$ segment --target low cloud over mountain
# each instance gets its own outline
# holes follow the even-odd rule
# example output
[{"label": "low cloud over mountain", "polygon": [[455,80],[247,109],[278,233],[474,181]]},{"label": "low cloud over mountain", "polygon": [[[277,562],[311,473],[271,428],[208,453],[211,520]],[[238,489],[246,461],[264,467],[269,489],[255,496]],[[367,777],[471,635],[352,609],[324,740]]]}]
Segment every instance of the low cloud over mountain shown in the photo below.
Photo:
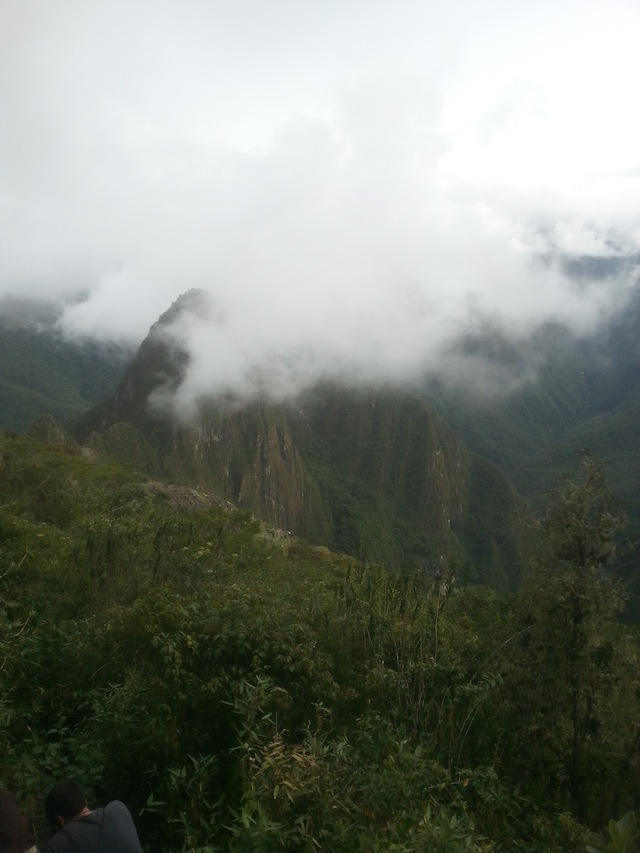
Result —
[{"label": "low cloud over mountain", "polygon": [[[638,127],[630,107],[640,66],[636,49],[640,12],[629,3],[543,2],[526,10],[459,0],[443,10],[429,4],[374,2],[358,14],[330,1],[314,10],[287,1],[273,14],[257,3],[79,4],[65,0],[49,10],[30,2],[8,1],[0,11],[2,89],[0,99],[7,130],[0,141],[4,169],[0,182],[0,293],[59,300],[59,326],[68,335],[139,343],[155,319],[180,292],[202,287],[212,298],[199,317],[183,318],[172,330],[192,356],[179,403],[185,409],[205,391],[282,396],[326,376],[369,382],[410,381],[427,368],[488,385],[516,383],[535,367],[535,332],[547,322],[561,322],[578,334],[589,334],[632,296],[640,247]],[[495,374],[458,345],[490,327],[514,345],[528,345],[527,369]]]}]

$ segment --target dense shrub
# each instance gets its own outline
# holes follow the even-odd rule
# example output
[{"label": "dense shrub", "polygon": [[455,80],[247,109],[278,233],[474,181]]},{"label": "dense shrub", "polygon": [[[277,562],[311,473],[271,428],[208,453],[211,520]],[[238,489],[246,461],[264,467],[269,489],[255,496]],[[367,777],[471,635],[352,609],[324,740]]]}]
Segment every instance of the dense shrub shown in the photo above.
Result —
[{"label": "dense shrub", "polygon": [[77,451],[43,447],[23,438],[0,440],[0,785],[13,789],[38,829],[44,793],[55,778],[75,776],[96,804],[116,796],[130,804],[146,849],[244,851],[567,851],[584,849],[588,833],[638,796],[638,650],[634,636],[616,622],[616,585],[596,566],[569,566],[570,551],[562,539],[561,561],[541,548],[547,563],[516,596],[501,597],[482,587],[456,588],[456,572],[396,574],[281,537],[266,535],[250,515],[215,507],[190,511],[140,486],[133,472],[85,460]]}]

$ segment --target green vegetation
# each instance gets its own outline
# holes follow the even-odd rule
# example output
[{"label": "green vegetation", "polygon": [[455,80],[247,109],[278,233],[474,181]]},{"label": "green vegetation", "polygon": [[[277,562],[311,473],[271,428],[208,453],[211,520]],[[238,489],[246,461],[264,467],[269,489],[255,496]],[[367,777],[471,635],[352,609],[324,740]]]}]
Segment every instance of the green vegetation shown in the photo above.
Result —
[{"label": "green vegetation", "polygon": [[595,847],[589,844],[587,848],[588,853],[638,853],[639,832],[635,813],[632,811],[626,814],[618,821],[610,820],[608,828],[610,839],[605,839],[602,846]]},{"label": "green vegetation", "polygon": [[448,426],[422,401],[392,389],[356,392],[327,383],[288,406],[263,401],[234,406],[217,399],[203,407],[195,424],[180,424],[164,419],[146,405],[148,394],[167,376],[172,355],[151,334],[129,367],[116,395],[80,418],[73,429],[76,439],[151,476],[214,491],[269,523],[319,545],[395,569],[424,571],[426,566],[459,566],[477,581],[503,588],[513,586],[521,545],[512,521],[523,504],[506,476],[497,467],[470,453]]},{"label": "green vegetation", "polygon": [[121,375],[124,364],[124,353],[114,347],[90,343],[71,343],[47,329],[42,330],[36,325],[15,324],[0,315],[0,429],[22,430],[40,416],[49,416],[62,423],[68,422],[113,391]]},{"label": "green vegetation", "polygon": [[[0,437],[0,785],[13,790],[38,828],[44,795],[54,778],[76,776],[96,804],[117,796],[131,806],[145,849],[220,851],[580,851],[601,843],[594,832],[637,805],[640,790],[639,653],[635,634],[616,620],[622,594],[608,570],[623,519],[613,511],[599,465],[585,459],[582,479],[561,484],[550,499],[546,516],[529,524],[537,545],[521,590],[500,596],[481,586],[458,587],[452,571],[395,573],[269,531],[249,514],[202,499],[195,510],[184,489],[146,486],[133,470],[91,459],[73,446],[50,446],[29,437]],[[619,836],[632,824],[627,820],[613,825]]]},{"label": "green vegetation", "polygon": [[457,388],[432,379],[425,389],[425,396],[470,448],[503,468],[524,498],[541,503],[554,478],[572,465],[577,453],[586,447],[605,461],[609,480],[616,493],[625,500],[636,523],[640,523],[640,501],[637,486],[639,455],[638,424],[640,417],[640,354],[637,331],[640,323],[640,290],[637,286],[629,302],[607,327],[601,328],[592,337],[576,338],[562,326],[549,324],[537,330],[527,342],[515,347],[506,331],[497,328],[482,330],[474,341],[470,354],[478,357],[480,363],[493,367],[497,375],[505,371],[523,379],[508,393],[496,382],[492,392],[475,394],[464,384]]}]

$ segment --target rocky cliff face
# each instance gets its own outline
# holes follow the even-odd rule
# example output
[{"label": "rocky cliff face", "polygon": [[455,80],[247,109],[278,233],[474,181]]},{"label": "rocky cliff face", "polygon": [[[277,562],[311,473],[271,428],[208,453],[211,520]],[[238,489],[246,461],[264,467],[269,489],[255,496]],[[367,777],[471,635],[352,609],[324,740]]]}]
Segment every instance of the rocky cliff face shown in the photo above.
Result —
[{"label": "rocky cliff face", "polygon": [[[207,401],[187,424],[152,409],[148,399],[159,387],[179,384],[188,357],[163,335],[163,324],[181,310],[192,310],[198,299],[193,294],[173,307],[154,327],[129,366],[115,395],[82,418],[75,427],[75,437],[156,477],[218,493],[238,506],[249,508],[267,522],[311,541],[373,561],[414,569],[427,566],[443,570],[466,565],[475,580],[490,580],[501,585],[511,582],[512,564],[518,560],[516,537],[508,537],[519,503],[514,489],[500,470],[476,458],[444,422],[422,401],[400,392],[380,389],[356,392],[328,384],[314,389],[291,405],[273,404],[266,400],[245,404],[223,399]],[[513,544],[507,553],[495,544],[505,539]]]}]

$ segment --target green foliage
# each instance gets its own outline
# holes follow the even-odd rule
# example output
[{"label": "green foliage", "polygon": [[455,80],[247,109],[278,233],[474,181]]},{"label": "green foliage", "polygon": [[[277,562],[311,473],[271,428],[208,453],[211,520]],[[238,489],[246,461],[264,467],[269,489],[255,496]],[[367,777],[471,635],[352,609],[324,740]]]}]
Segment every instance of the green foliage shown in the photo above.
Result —
[{"label": "green foliage", "polygon": [[11,322],[0,316],[0,429],[24,429],[39,417],[47,415],[65,423],[102,399],[114,389],[123,370],[125,353],[113,347],[89,343],[73,343],[65,341],[60,335],[34,322]]},{"label": "green foliage", "polygon": [[615,619],[623,606],[623,590],[606,569],[615,551],[616,537],[626,518],[615,511],[598,461],[584,456],[582,482],[563,479],[549,497],[548,510],[540,525],[541,533],[537,559],[516,603],[516,617],[520,630],[507,683],[515,726],[508,741],[509,762],[535,783],[537,795],[553,796],[580,817],[602,819],[616,807],[630,804],[638,787],[637,765],[624,759],[638,733],[634,724],[630,730],[626,720],[637,720],[638,677],[636,672],[637,650]]},{"label": "green foliage", "polygon": [[582,455],[583,482],[577,483],[567,477],[554,489],[549,498],[547,511],[543,524],[552,556],[582,572],[590,568],[600,569],[611,562],[615,552],[616,536],[628,523],[627,516],[616,510],[613,496],[607,487],[602,463],[588,455]]},{"label": "green foliage", "polygon": [[228,407],[215,401],[202,409],[199,428],[177,425],[153,415],[146,403],[150,391],[169,381],[179,381],[181,362],[159,334],[151,334],[127,369],[121,392],[87,413],[74,425],[74,436],[99,452],[136,466],[148,475],[207,488],[254,512],[266,522],[337,551],[404,571],[418,571],[441,560],[475,565],[475,580],[506,588],[512,585],[520,542],[513,524],[520,500],[500,468],[472,456],[458,438],[426,404],[406,393],[383,390],[359,393],[328,384],[315,389],[293,407],[260,402]]},{"label": "green foliage", "polygon": [[[250,514],[200,502],[200,509],[186,509],[179,490],[152,488],[130,470],[87,458],[75,447],[49,447],[26,437],[0,437],[0,784],[13,790],[37,826],[44,796],[53,779],[76,776],[94,804],[118,796],[130,805],[146,849],[230,851],[564,851],[584,850],[588,832],[576,818],[580,812],[599,820],[595,802],[610,813],[638,792],[637,643],[614,619],[618,600],[590,562],[573,564],[551,534],[551,516],[544,523],[545,554],[562,553],[543,580],[517,597],[500,597],[485,587],[460,587],[458,567],[443,563],[438,570],[396,573],[268,532]],[[573,768],[573,707],[579,708],[579,760]],[[573,800],[570,774],[579,772],[581,804]],[[575,613],[581,613],[574,656],[572,626]],[[603,523],[601,545],[614,530]],[[592,526],[605,516],[587,514]]]},{"label": "green foliage", "polygon": [[610,820],[608,826],[610,838],[608,842],[605,838],[599,846],[587,845],[587,849],[588,853],[638,853],[639,848],[637,843],[640,839],[640,834],[637,823],[635,812],[629,811],[618,821]]}]

